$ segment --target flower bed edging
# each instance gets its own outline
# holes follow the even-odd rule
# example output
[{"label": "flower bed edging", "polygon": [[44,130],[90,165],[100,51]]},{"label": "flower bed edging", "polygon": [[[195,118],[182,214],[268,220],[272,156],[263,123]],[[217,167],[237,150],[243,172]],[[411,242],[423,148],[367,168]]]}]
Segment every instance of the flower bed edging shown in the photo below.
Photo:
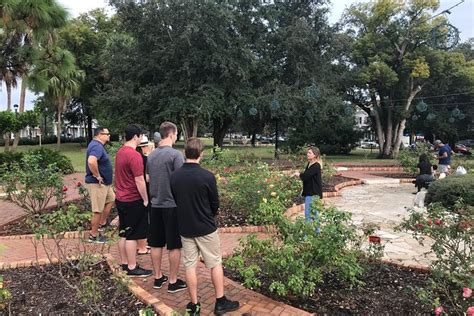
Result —
[{"label": "flower bed edging", "polygon": [[[68,231],[70,232],[65,232],[63,238],[61,239],[77,239],[84,238],[88,237],[88,231],[81,231],[83,232],[77,231]],[[0,236],[0,240],[8,240],[29,239],[35,239],[37,235],[33,234],[27,234],[23,235],[18,235],[4,236]],[[49,239],[51,238],[47,235],[43,235],[40,239]]]}]

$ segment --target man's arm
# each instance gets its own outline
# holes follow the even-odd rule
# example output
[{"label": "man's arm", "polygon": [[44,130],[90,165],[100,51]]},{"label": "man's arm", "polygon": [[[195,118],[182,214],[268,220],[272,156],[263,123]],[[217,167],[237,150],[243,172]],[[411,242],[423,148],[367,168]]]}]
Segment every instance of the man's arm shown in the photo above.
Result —
[{"label": "man's arm", "polygon": [[88,158],[87,162],[93,176],[98,180],[100,184],[103,183],[103,180],[99,172],[98,165],[98,160],[96,156],[90,155]]},{"label": "man's arm", "polygon": [[209,192],[208,196],[212,213],[214,215],[216,215],[218,211],[219,207],[219,198],[216,180],[213,174],[210,178],[209,183]]},{"label": "man's arm", "polygon": [[135,183],[143,201],[144,206],[147,206],[148,204],[148,197],[147,193],[145,180],[143,175],[139,176],[134,178],[135,182]]}]

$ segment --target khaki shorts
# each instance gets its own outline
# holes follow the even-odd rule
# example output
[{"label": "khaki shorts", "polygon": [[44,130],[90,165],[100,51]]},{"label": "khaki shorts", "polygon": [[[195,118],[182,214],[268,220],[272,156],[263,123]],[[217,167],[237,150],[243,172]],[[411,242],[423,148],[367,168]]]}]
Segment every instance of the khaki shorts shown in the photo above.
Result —
[{"label": "khaki shorts", "polygon": [[199,258],[199,254],[201,254],[205,264],[207,268],[213,268],[222,263],[222,259],[220,247],[220,241],[219,236],[217,230],[210,234],[203,236],[199,237],[189,238],[181,236],[182,246],[183,261],[185,268],[190,268],[196,266]]},{"label": "khaki shorts", "polygon": [[91,200],[92,212],[97,213],[102,213],[106,204],[110,203],[115,201],[115,194],[112,185],[101,185],[94,183],[86,183],[85,186],[89,194],[90,200]]}]

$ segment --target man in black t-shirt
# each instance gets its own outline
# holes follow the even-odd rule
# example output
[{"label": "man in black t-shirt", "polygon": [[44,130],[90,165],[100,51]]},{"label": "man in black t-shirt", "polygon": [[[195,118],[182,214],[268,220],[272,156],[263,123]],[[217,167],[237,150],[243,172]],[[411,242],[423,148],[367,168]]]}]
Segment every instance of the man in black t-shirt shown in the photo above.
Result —
[{"label": "man in black t-shirt", "polygon": [[199,163],[202,157],[203,147],[202,141],[197,138],[190,138],[185,146],[186,163],[172,174],[170,182],[172,191],[177,207],[178,225],[182,243],[183,260],[186,271],[186,280],[191,300],[186,309],[190,315],[200,315],[200,304],[198,300],[196,267],[200,253],[207,268],[211,269],[211,278],[215,288],[216,298],[214,313],[219,315],[239,309],[239,302],[228,300],[224,294],[224,289],[222,260],[219,237],[215,220],[219,205],[217,186],[214,174],[200,167]]}]

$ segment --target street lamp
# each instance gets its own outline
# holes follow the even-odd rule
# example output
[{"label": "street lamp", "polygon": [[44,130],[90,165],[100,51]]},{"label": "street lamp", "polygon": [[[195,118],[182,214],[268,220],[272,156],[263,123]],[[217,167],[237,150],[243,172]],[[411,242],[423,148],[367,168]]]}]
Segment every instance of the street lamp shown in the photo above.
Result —
[{"label": "street lamp", "polygon": [[278,118],[279,110],[281,106],[279,100],[275,99],[271,102],[271,107],[272,115],[275,120],[275,150],[274,157],[277,161],[279,159],[278,148]]},{"label": "street lamp", "polygon": [[18,115],[18,109],[19,105],[18,104],[14,104],[13,106],[14,108],[15,114]]}]

